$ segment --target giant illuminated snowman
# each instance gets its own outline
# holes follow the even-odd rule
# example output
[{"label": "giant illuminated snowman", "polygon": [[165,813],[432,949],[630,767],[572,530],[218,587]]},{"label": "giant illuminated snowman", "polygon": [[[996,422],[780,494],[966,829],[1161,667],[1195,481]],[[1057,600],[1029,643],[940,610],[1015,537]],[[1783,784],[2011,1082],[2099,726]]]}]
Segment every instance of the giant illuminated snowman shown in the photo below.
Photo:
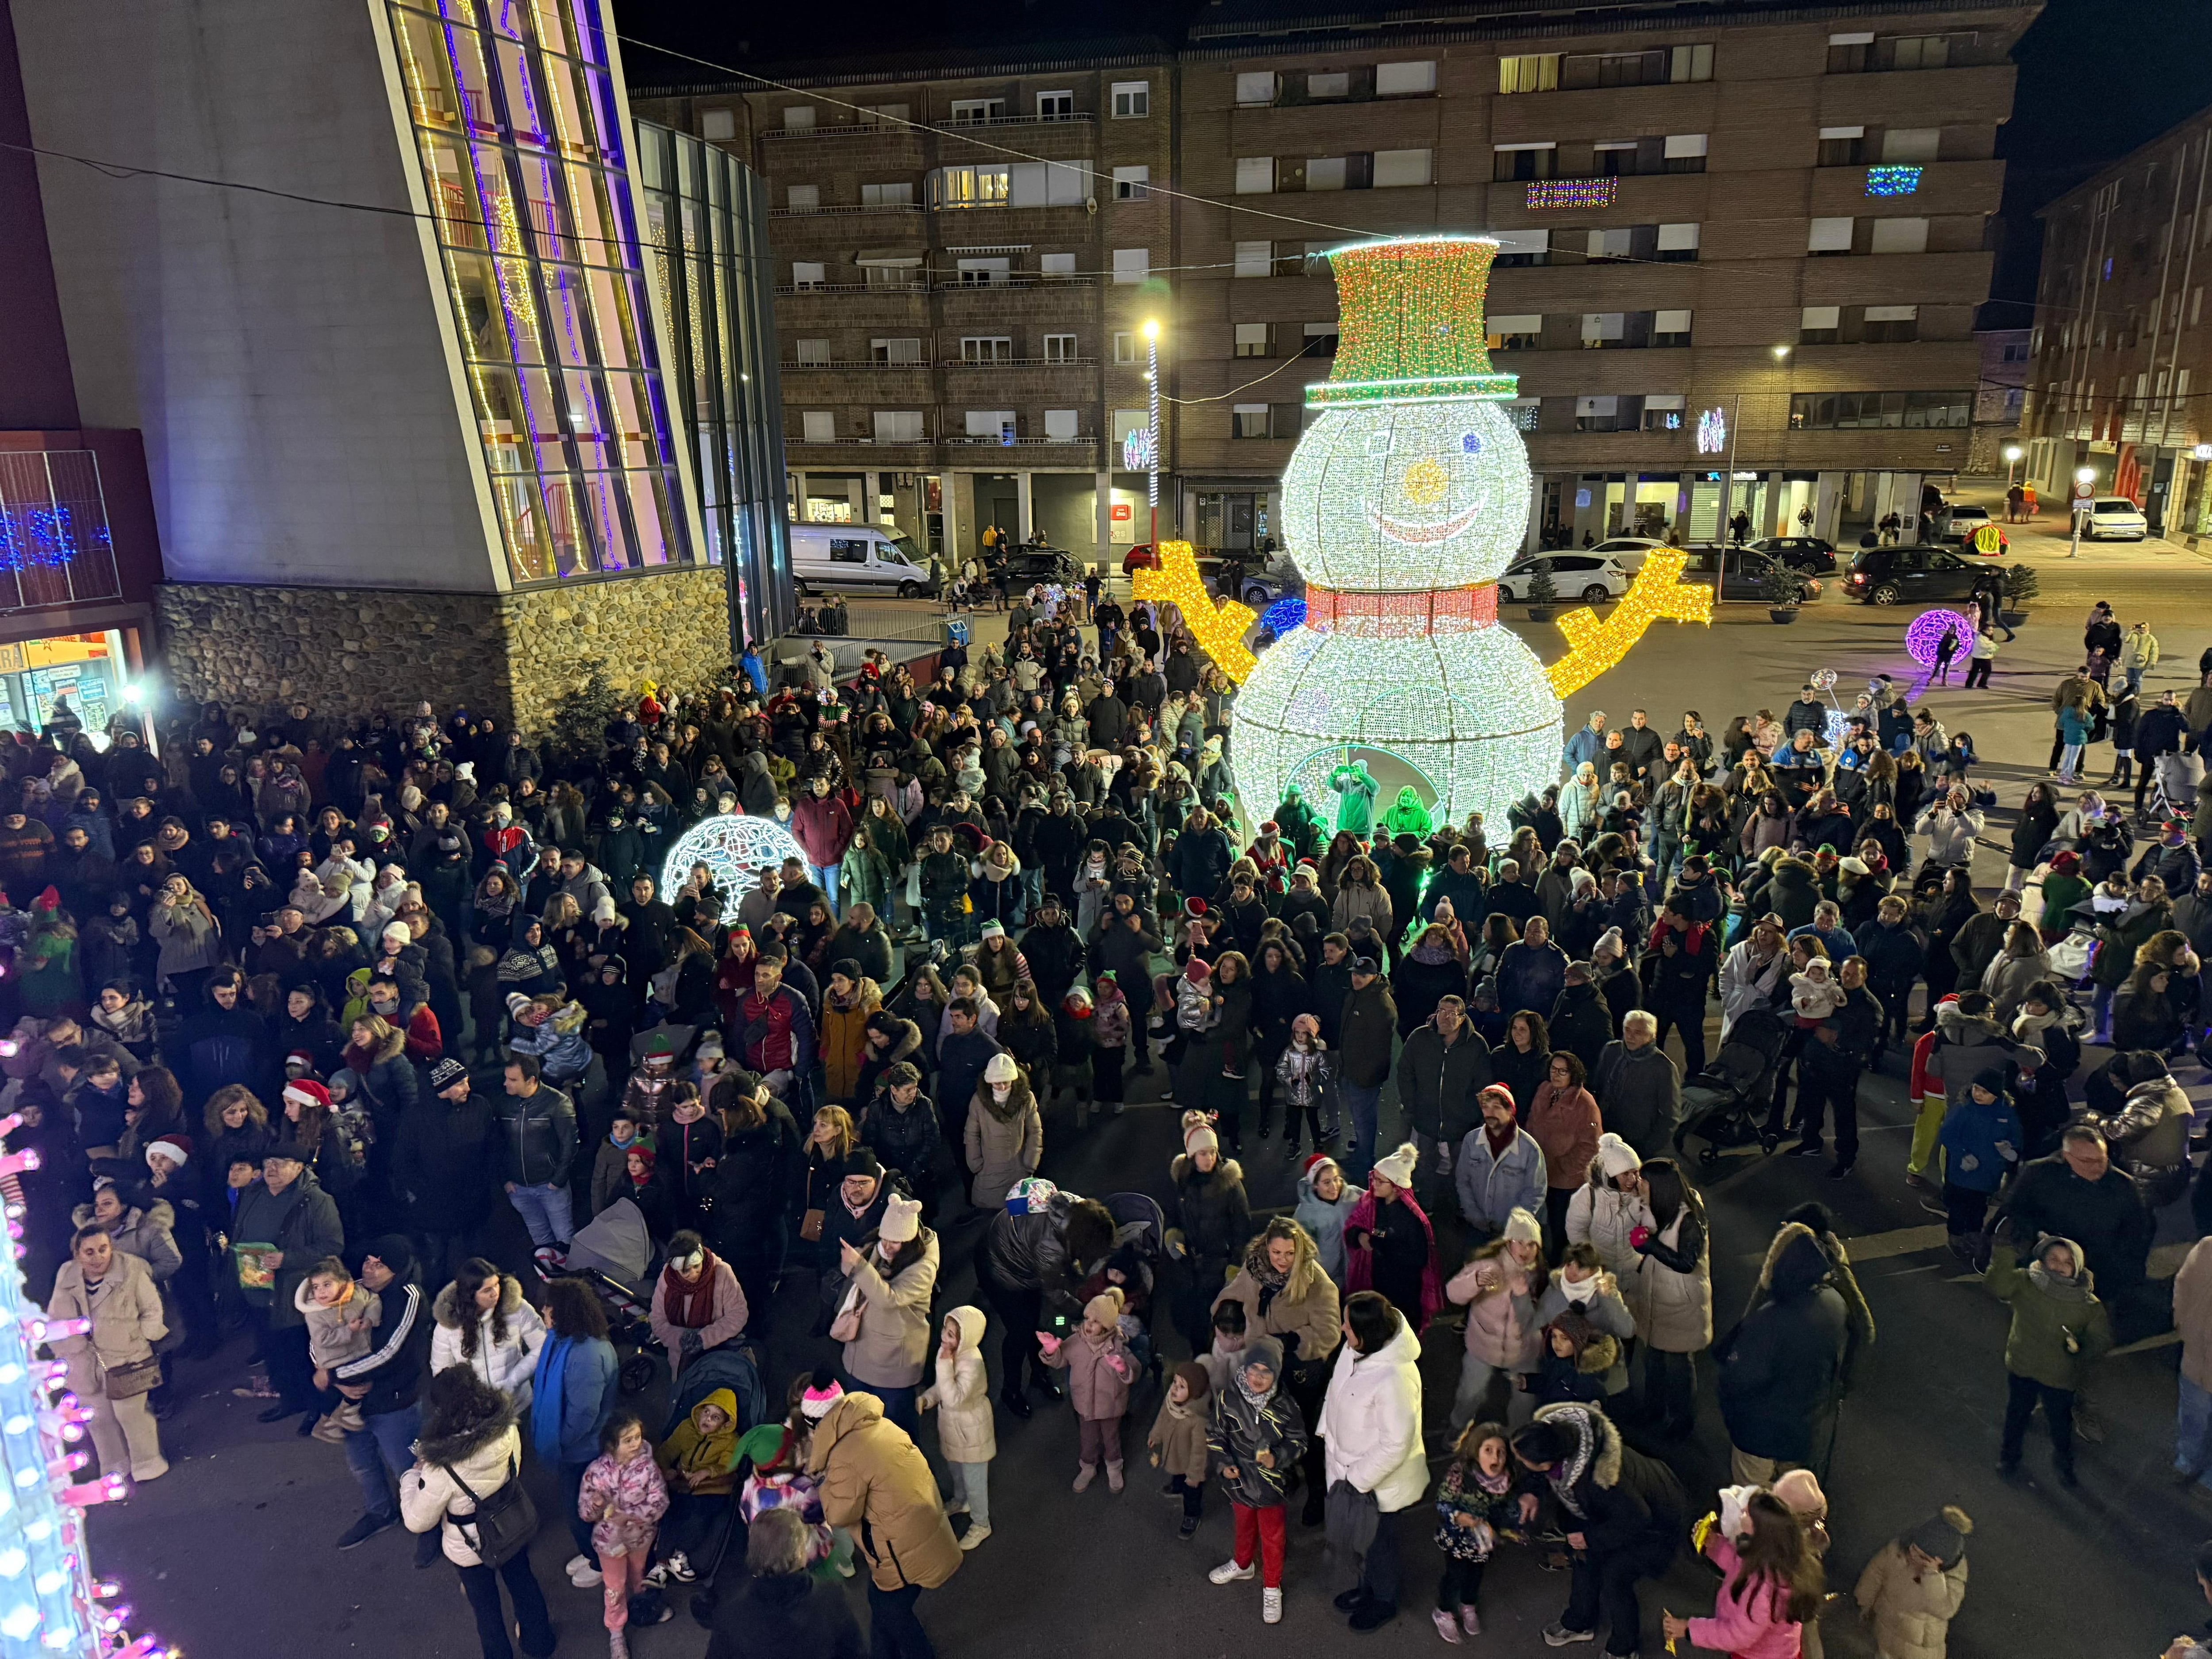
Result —
[{"label": "giant illuminated snowman", "polygon": [[[1533,483],[1522,441],[1498,404],[1516,394],[1516,378],[1493,371],[1486,351],[1484,295],[1496,242],[1474,237],[1365,243],[1330,254],[1340,291],[1340,346],[1328,381],[1308,388],[1308,405],[1322,411],[1299,441],[1283,479],[1282,535],[1308,583],[1304,620],[1256,661],[1232,642],[1249,615],[1227,605],[1192,619],[1201,642],[1243,685],[1234,711],[1232,755],[1248,811],[1268,811],[1294,782],[1326,828],[1338,823],[1338,769],[1365,766],[1388,800],[1409,786],[1441,821],[1460,822],[1472,811],[1500,823],[1510,804],[1556,780],[1562,750],[1562,697],[1612,665],[1656,615],[1707,620],[1711,591],[1678,586],[1680,556],[1656,555],[1610,619],[1583,609],[1560,621],[1573,650],[1548,671],[1518,636],[1498,623],[1496,580],[1522,547]],[[1196,574],[1170,568],[1139,588],[1179,599],[1188,617]]]}]

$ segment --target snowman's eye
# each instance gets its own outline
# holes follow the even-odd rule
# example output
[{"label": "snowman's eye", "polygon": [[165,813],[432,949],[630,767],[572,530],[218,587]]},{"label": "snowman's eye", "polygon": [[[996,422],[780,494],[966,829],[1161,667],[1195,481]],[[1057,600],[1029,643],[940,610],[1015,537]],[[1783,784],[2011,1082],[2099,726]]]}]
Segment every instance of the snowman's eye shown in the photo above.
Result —
[{"label": "snowman's eye", "polygon": [[1468,454],[1480,454],[1483,447],[1482,440],[1479,434],[1472,433],[1462,434],[1461,441],[1462,453]]}]

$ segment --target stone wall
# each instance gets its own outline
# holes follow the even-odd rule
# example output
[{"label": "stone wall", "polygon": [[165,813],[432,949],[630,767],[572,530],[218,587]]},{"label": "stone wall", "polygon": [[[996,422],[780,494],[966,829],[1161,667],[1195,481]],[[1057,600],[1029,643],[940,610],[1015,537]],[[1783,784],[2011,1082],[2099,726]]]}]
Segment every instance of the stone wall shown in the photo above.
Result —
[{"label": "stone wall", "polygon": [[730,659],[726,575],[720,567],[682,569],[504,594],[454,594],[395,590],[167,583],[155,589],[162,647],[173,693],[180,700],[258,706],[300,700],[326,715],[363,719],[379,707],[397,712],[426,697],[442,711],[458,703],[529,729],[544,729],[561,701],[598,669],[625,692],[647,677],[666,690],[700,690],[713,683]]}]

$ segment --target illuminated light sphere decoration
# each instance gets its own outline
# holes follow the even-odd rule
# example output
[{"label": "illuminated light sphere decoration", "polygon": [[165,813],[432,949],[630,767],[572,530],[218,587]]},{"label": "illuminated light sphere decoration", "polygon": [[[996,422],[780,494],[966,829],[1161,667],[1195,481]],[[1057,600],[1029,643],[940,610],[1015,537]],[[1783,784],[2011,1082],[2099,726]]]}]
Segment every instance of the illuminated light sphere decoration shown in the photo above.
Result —
[{"label": "illuminated light sphere decoration", "polygon": [[1908,654],[1922,666],[1932,668],[1936,665],[1938,648],[1947,631],[1957,633],[1954,661],[1964,663],[1978,632],[1977,622],[1960,611],[1938,608],[1922,612],[1909,625],[1905,642]]},{"label": "illuminated light sphere decoration", "polygon": [[1493,369],[1486,344],[1485,291],[1497,244],[1487,238],[1440,237],[1352,245],[1329,255],[1340,292],[1340,344],[1328,381],[1308,388],[1315,416],[1283,475],[1282,535],[1308,584],[1304,619],[1243,674],[1215,659],[1243,686],[1235,708],[1233,753],[1249,805],[1266,812],[1294,781],[1325,827],[1336,828],[1341,803],[1329,779],[1346,765],[1364,767],[1378,787],[1377,811],[1408,786],[1437,817],[1458,822],[1474,811],[1499,823],[1510,804],[1555,780],[1562,750],[1562,696],[1605,672],[1657,617],[1710,620],[1711,590],[1679,584],[1682,558],[1655,553],[1609,618],[1580,608],[1559,621],[1571,649],[1550,672],[1497,617],[1497,577],[1521,550],[1531,502],[1532,477],[1522,438],[1499,404],[1517,392],[1516,377]]},{"label": "illuminated light sphere decoration", "polygon": [[1304,598],[1291,596],[1277,599],[1268,605],[1261,615],[1261,627],[1279,637],[1302,625],[1306,617],[1306,605]]},{"label": "illuminated light sphere decoration", "polygon": [[752,888],[761,868],[779,866],[788,858],[805,860],[805,853],[790,831],[771,818],[742,814],[724,814],[708,818],[681,835],[665,857],[660,878],[660,893],[673,894],[684,884],[694,863],[707,865],[718,888],[732,898]]}]

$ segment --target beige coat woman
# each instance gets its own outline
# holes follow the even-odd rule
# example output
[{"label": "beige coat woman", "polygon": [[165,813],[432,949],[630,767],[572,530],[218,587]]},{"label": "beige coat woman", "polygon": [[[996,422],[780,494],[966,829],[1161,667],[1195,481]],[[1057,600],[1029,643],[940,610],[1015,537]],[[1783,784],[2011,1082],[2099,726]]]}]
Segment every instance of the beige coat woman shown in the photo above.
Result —
[{"label": "beige coat woman", "polygon": [[935,1479],[925,1458],[905,1432],[883,1418],[881,1402],[872,1395],[853,1392],[838,1400],[814,1428],[809,1442],[808,1470],[817,1478],[824,1522],[851,1532],[871,1568],[872,1582],[881,1590],[896,1590],[911,1585],[933,1589],[948,1582],[964,1559],[945,1514]]},{"label": "beige coat woman", "polygon": [[109,1370],[153,1358],[153,1345],[167,1334],[158,1291],[144,1261],[114,1249],[112,1240],[101,1234],[86,1240],[59,1270],[46,1311],[51,1321],[90,1320],[89,1333],[52,1340],[52,1350],[67,1364],[70,1387],[92,1414],[88,1427],[104,1474],[127,1472],[135,1481],[152,1480],[168,1472],[144,1395],[110,1399],[103,1384]]},{"label": "beige coat woman", "polygon": [[1042,1158],[1042,1119],[1028,1079],[1018,1074],[1012,1081],[1004,1104],[995,1102],[990,1084],[979,1083],[967,1113],[964,1136],[965,1158],[972,1174],[970,1200],[980,1208],[994,1211],[1003,1205],[1007,1192],[1019,1181],[1035,1173]]},{"label": "beige coat woman", "polygon": [[1296,1340],[1295,1359],[1301,1364],[1328,1361],[1342,1338],[1339,1290],[1320,1265],[1314,1241],[1301,1227],[1295,1240],[1298,1254],[1284,1284],[1261,1311],[1261,1285],[1255,1269],[1255,1255],[1267,1247],[1265,1235],[1255,1238],[1247,1249],[1245,1261],[1212,1305],[1235,1299],[1245,1308],[1248,1337],[1263,1334]]},{"label": "beige coat woman", "polygon": [[958,1352],[949,1367],[939,1351],[934,1384],[918,1397],[917,1404],[923,1411],[936,1410],[940,1454],[948,1463],[985,1463],[995,1458],[995,1426],[987,1366],[980,1346],[988,1325],[985,1313],[975,1306],[964,1304],[952,1309],[948,1316],[957,1325],[960,1334]]},{"label": "beige coat woman", "polygon": [[1893,1539],[1868,1563],[1853,1592],[1863,1618],[1872,1628],[1879,1659],[1946,1659],[1948,1627],[1962,1604],[1967,1581],[1967,1560],[1963,1555],[1947,1571],[1929,1565],[1917,1570],[1904,1545]]},{"label": "beige coat woman", "polygon": [[930,1302],[939,1271],[940,1249],[937,1234],[926,1228],[898,1247],[890,1261],[885,1262],[872,1244],[848,1270],[848,1285],[859,1292],[860,1334],[844,1345],[842,1364],[848,1376],[865,1385],[908,1389],[921,1382],[937,1329],[931,1316]]}]

